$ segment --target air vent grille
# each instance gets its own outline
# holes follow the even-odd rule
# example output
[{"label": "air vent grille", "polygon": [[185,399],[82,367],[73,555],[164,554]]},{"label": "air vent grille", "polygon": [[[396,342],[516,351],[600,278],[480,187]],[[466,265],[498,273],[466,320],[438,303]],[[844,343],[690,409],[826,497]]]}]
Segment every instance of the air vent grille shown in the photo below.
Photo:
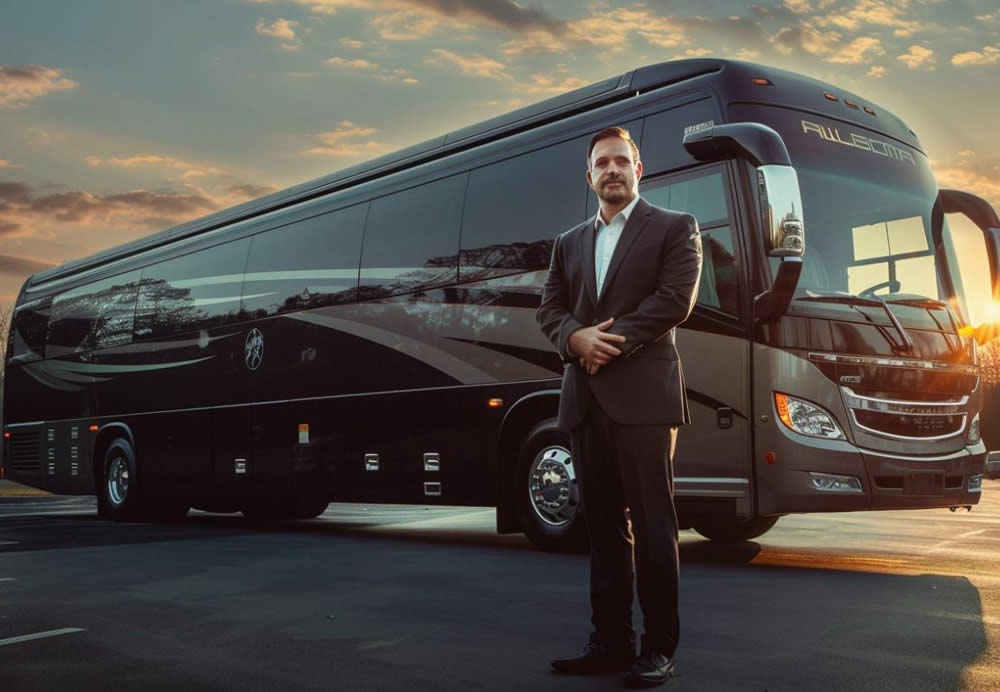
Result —
[{"label": "air vent grille", "polygon": [[9,439],[9,457],[7,463],[8,470],[14,472],[38,472],[40,468],[40,453],[41,431],[14,432]]}]

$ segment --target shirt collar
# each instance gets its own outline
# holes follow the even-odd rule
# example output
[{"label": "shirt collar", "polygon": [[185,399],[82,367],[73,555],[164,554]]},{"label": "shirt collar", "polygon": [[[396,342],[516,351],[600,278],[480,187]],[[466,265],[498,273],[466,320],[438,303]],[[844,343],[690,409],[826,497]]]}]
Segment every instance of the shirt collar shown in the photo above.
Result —
[{"label": "shirt collar", "polygon": [[[639,200],[640,196],[636,195],[630,203],[613,217],[612,217],[611,222],[613,223],[615,218],[619,215],[623,216],[626,223]],[[603,226],[610,225],[604,223],[599,208],[596,217],[595,229],[599,230]]]}]

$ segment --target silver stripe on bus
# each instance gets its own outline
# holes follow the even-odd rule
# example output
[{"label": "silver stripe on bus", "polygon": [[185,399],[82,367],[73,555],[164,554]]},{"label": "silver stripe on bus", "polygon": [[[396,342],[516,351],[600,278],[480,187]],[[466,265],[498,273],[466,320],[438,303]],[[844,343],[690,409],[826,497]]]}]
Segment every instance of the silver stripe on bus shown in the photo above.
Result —
[{"label": "silver stripe on bus", "polygon": [[[878,412],[904,413],[904,411],[889,410],[876,408],[872,408],[863,402],[869,402],[893,406],[917,408],[924,407],[959,408],[968,404],[969,396],[964,394],[958,401],[923,401],[903,400],[883,399],[856,394],[850,387],[842,386],[842,390],[848,397],[860,400],[857,407]],[[941,413],[925,415],[944,415]],[[962,411],[954,411],[959,414]]]},{"label": "silver stripe on bus", "polygon": [[929,361],[909,359],[863,356],[811,352],[807,355],[810,361],[824,363],[834,363],[860,365],[869,365],[883,367],[913,368],[937,371],[958,372],[963,374],[980,375],[979,366],[962,364],[955,364],[938,361]]},{"label": "silver stripe on bus", "polygon": [[859,448],[862,454],[869,455],[867,454],[895,460],[925,462],[952,461],[964,457],[971,456],[967,450],[963,449],[957,451],[946,455],[924,456],[912,456],[882,452],[865,448]]}]

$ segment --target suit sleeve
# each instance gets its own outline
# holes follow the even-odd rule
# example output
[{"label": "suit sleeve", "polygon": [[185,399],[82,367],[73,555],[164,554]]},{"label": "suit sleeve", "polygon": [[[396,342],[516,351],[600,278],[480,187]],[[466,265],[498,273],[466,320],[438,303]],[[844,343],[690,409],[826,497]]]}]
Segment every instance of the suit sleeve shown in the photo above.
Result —
[{"label": "suit sleeve", "polygon": [[560,241],[564,236],[558,236],[553,248],[549,271],[543,288],[541,304],[536,314],[536,319],[542,331],[554,346],[563,362],[571,362],[576,357],[568,352],[569,335],[584,326],[573,317],[568,308],[568,293],[564,271],[564,260]]},{"label": "suit sleeve", "polygon": [[625,358],[648,343],[654,342],[666,335],[669,331],[686,320],[695,306],[702,264],[702,244],[697,220],[691,214],[684,214],[674,222],[666,238],[659,261],[658,284],[656,291],[643,299],[634,311],[617,317],[608,331],[627,337],[622,351]]}]

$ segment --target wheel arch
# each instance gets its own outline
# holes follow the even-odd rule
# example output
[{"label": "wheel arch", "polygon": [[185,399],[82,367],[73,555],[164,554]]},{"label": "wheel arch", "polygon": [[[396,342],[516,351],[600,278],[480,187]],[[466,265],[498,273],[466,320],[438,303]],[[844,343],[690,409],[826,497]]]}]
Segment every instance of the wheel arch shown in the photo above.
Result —
[{"label": "wheel arch", "polygon": [[102,425],[94,438],[91,450],[92,470],[91,475],[95,492],[99,489],[104,480],[103,476],[104,472],[103,464],[105,451],[114,439],[121,437],[129,442],[134,452],[136,448],[135,437],[129,426],[121,422],[113,422]]},{"label": "wheel arch", "polygon": [[538,425],[548,419],[554,419],[558,416],[559,389],[546,389],[526,395],[513,404],[503,418],[496,446],[496,478],[498,483],[497,502],[497,532],[502,534],[523,532],[523,528],[518,520],[514,505],[515,475],[520,447],[527,435]]}]

